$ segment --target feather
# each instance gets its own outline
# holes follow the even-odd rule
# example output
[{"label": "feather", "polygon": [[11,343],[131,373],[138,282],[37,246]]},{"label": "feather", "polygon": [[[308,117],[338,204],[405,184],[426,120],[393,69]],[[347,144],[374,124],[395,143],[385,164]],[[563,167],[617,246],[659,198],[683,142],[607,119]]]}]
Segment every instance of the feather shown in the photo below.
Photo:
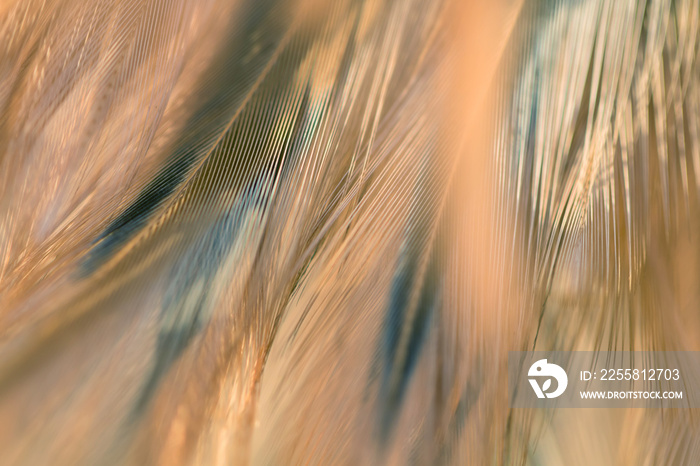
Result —
[{"label": "feather", "polygon": [[507,352],[533,350],[696,350],[700,326],[696,313],[700,161],[700,2],[696,0],[504,0],[477,2],[401,0],[121,0],[10,0],[0,4],[0,420],[0,456],[5,464],[696,464],[700,457],[692,410],[531,411],[508,408]]}]

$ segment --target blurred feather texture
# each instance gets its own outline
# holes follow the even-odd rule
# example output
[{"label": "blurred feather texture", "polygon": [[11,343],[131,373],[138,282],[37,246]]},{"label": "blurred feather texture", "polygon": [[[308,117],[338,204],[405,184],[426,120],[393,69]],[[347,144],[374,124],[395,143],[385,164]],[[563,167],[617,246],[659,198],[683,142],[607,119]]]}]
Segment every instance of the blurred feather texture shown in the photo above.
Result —
[{"label": "blurred feather texture", "polygon": [[478,2],[403,0],[3,0],[0,9],[0,463],[13,465],[58,464],[699,464],[700,439],[694,410],[509,410],[507,396],[507,353],[514,350],[700,350],[700,221],[700,2],[696,0],[504,0]]}]

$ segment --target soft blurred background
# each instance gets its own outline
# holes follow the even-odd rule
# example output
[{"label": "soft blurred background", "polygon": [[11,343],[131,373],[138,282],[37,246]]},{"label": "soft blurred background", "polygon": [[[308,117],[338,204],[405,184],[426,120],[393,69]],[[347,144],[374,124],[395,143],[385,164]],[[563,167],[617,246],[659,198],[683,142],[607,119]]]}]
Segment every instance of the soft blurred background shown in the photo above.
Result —
[{"label": "soft blurred background", "polygon": [[700,32],[700,0],[0,0],[0,464],[15,465],[279,465],[335,464],[690,465],[700,464],[697,411],[686,409],[510,409],[508,402],[508,351],[700,351]]}]

